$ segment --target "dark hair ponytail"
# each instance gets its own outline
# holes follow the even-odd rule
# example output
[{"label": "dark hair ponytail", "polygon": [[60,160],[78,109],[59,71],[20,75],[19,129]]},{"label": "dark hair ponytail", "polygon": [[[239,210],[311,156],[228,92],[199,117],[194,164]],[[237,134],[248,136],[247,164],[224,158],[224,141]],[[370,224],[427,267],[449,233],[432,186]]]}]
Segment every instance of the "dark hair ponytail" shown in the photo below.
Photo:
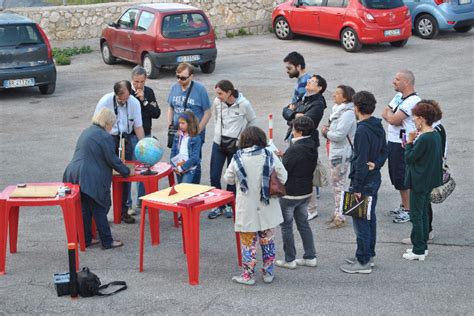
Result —
[{"label": "dark hair ponytail", "polygon": [[236,98],[237,98],[239,94],[238,90],[235,89],[232,83],[228,80],[220,80],[215,86],[215,88],[218,88],[225,92],[227,92],[231,91],[232,96]]}]

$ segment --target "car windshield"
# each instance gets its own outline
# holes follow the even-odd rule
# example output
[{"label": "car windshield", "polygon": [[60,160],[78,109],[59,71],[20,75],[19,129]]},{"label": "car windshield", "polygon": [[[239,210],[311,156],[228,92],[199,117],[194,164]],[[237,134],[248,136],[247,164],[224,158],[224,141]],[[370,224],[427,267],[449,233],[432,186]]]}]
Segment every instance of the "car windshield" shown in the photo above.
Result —
[{"label": "car windshield", "polygon": [[174,14],[166,16],[163,20],[162,25],[162,33],[164,37],[171,38],[184,38],[201,36],[205,35],[209,33],[209,26],[206,19],[199,13],[183,13],[181,14]]},{"label": "car windshield", "polygon": [[379,9],[381,10],[390,9],[402,7],[404,5],[403,0],[362,0],[363,6],[369,9]]},{"label": "car windshield", "polygon": [[42,44],[43,41],[36,28],[34,25],[7,25],[5,26],[0,26],[0,46],[19,46],[33,44]]}]

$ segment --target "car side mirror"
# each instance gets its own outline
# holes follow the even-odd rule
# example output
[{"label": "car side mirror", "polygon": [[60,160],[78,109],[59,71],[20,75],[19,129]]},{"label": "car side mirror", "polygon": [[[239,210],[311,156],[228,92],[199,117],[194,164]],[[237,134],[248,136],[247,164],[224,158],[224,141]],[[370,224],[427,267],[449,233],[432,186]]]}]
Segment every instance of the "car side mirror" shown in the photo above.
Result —
[{"label": "car side mirror", "polygon": [[116,28],[118,27],[118,23],[114,22],[110,22],[108,25],[111,27]]},{"label": "car side mirror", "polygon": [[303,1],[301,0],[296,0],[294,5],[296,6],[294,7],[298,7],[302,5],[303,5]]}]

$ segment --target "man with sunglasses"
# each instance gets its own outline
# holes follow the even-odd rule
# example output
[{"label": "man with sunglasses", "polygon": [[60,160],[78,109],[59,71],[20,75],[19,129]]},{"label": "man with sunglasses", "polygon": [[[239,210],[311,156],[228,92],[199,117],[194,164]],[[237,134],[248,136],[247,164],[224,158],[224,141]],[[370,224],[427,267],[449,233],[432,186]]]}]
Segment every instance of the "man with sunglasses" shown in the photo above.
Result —
[{"label": "man with sunglasses", "polygon": [[[172,87],[168,99],[169,106],[167,116],[169,129],[178,125],[178,119],[180,114],[186,111],[191,111],[196,115],[199,121],[199,129],[202,142],[204,143],[205,137],[205,128],[211,116],[211,103],[206,89],[204,85],[193,80],[193,76],[194,66],[188,63],[182,63],[177,66],[176,73],[177,82]],[[200,166],[196,171],[194,179],[195,183],[200,183],[201,173]]]}]

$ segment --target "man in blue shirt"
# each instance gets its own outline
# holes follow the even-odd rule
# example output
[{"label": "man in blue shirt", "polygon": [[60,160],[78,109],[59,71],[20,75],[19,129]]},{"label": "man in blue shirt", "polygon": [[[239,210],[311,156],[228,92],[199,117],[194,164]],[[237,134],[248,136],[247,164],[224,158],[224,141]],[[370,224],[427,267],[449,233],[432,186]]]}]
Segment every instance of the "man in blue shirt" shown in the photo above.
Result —
[{"label": "man in blue shirt", "polygon": [[[168,99],[169,106],[167,116],[169,127],[177,126],[179,115],[186,111],[191,111],[196,115],[200,123],[199,128],[201,139],[204,144],[205,137],[205,128],[211,116],[211,103],[206,89],[204,85],[193,80],[193,75],[194,67],[188,63],[182,63],[178,65],[176,72],[176,76],[179,81],[172,86]],[[194,179],[196,183],[200,183],[201,173],[200,165],[196,171]]]}]

